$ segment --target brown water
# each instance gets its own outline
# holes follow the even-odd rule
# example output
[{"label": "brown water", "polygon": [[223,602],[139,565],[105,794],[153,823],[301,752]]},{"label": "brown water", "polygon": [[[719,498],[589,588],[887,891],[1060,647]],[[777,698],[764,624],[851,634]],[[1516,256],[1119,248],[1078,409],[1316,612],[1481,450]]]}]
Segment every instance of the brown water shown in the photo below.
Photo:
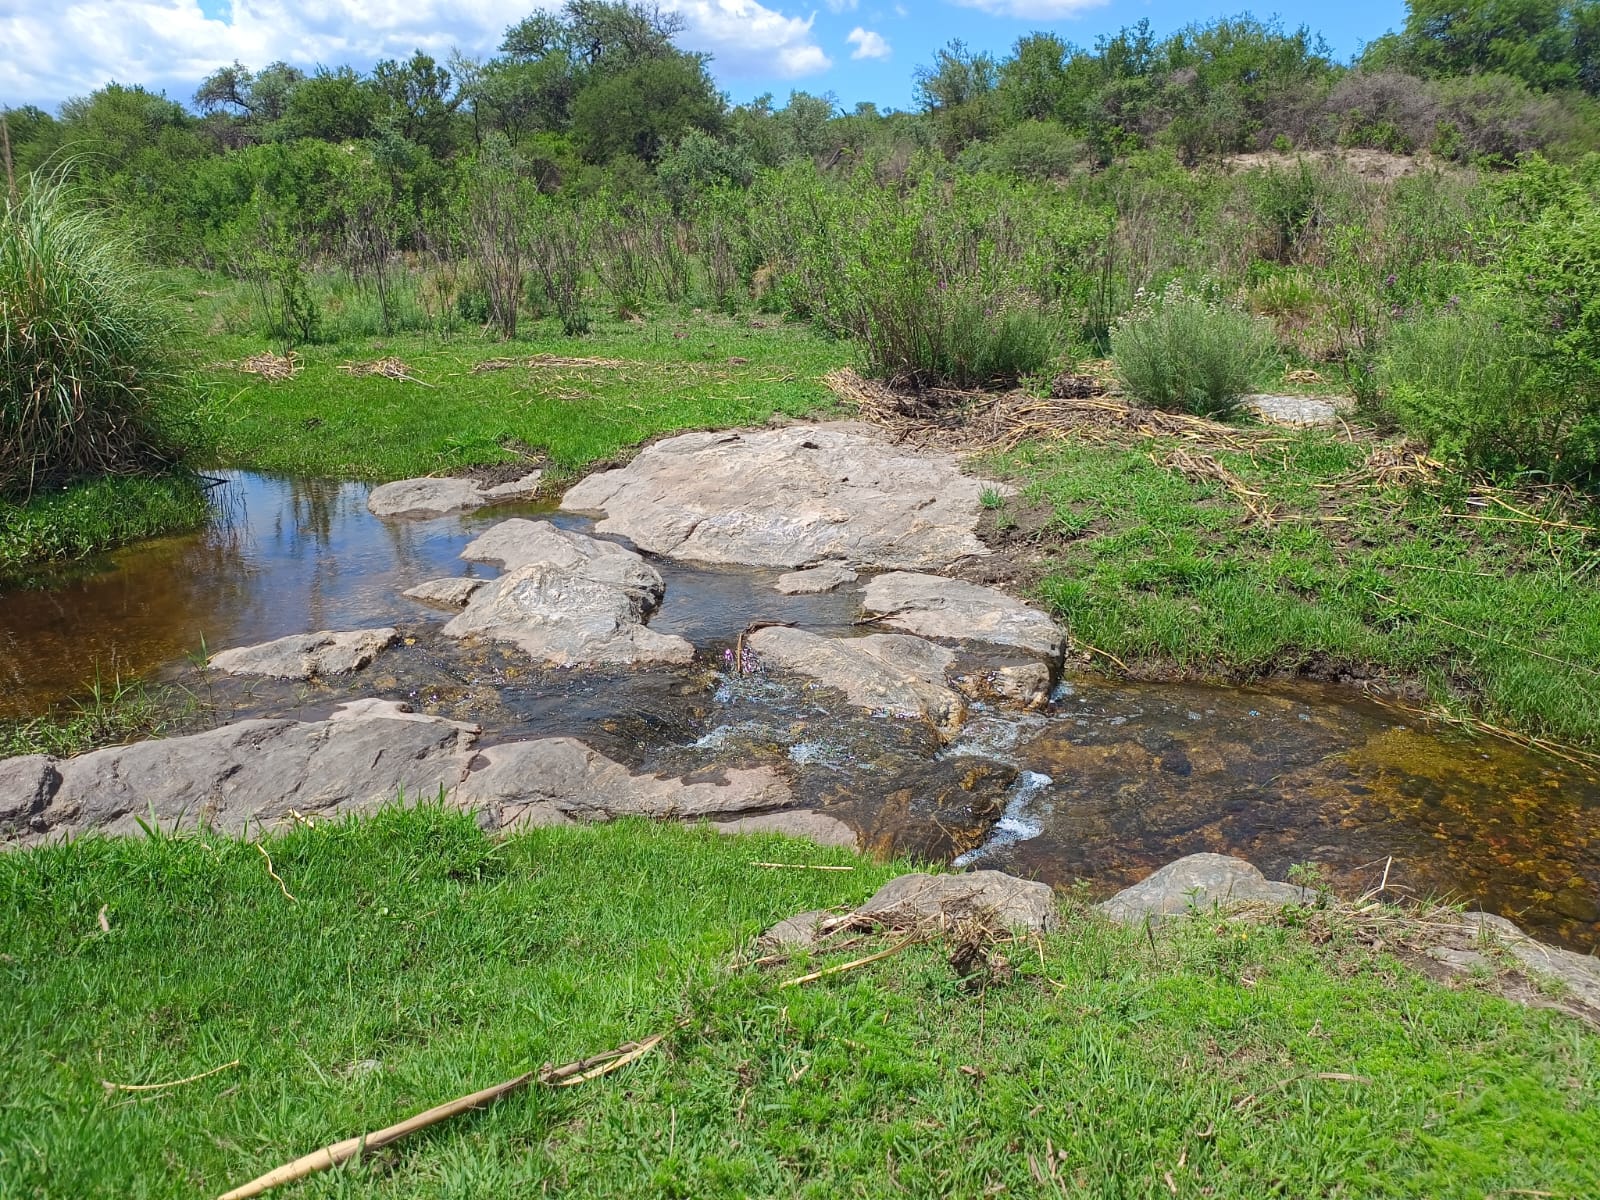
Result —
[{"label": "brown water", "polygon": [[[1345,894],[1375,888],[1388,870],[1388,895],[1451,896],[1512,917],[1538,935],[1585,951],[1600,945],[1600,783],[1571,766],[1496,740],[1467,740],[1428,731],[1346,689],[1312,685],[1240,689],[1073,680],[1044,714],[978,710],[958,743],[941,749],[926,726],[860,713],[786,680],[732,672],[725,661],[736,634],[754,620],[781,620],[832,633],[851,633],[857,593],[785,598],[770,588],[777,572],[695,568],[659,561],[668,596],[652,627],[688,637],[701,653],[691,668],[632,671],[549,671],[501,648],[458,645],[436,635],[444,614],[401,598],[399,591],[437,575],[495,574],[457,558],[468,539],[509,515],[542,516],[584,530],[585,520],[531,504],[417,522],[380,522],[365,511],[366,485],[233,475],[220,498],[224,520],[202,534],[147,543],[39,589],[0,593],[0,715],[32,715],[82,690],[85,679],[151,675],[180,681],[203,697],[202,724],[264,713],[316,717],[355,693],[412,700],[420,709],[481,722],[487,740],[570,733],[634,767],[679,770],[733,760],[782,762],[803,798],[848,820],[874,849],[992,866],[1063,884],[1084,878],[1102,895],[1181,855],[1205,849],[1242,855],[1279,879],[1295,864],[1313,863]],[[410,640],[350,680],[304,684],[205,679],[186,656],[306,630],[399,624]]]}]

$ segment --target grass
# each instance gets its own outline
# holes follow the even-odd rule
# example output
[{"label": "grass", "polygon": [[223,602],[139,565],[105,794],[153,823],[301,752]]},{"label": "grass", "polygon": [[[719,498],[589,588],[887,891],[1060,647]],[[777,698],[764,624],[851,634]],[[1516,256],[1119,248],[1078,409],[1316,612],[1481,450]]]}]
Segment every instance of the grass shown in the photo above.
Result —
[{"label": "grass", "polygon": [[135,540],[199,528],[211,517],[210,507],[200,480],[185,472],[152,476],[108,476],[33,495],[27,502],[15,503],[0,499],[0,585],[25,577],[43,563],[94,556]]},{"label": "grass", "polygon": [[[0,1031],[0,1195],[156,1199],[215,1194],[289,1158],[543,1063],[574,1059],[688,1021],[661,1050],[621,1073],[569,1090],[535,1089],[284,1191],[285,1197],[1074,1195],[1108,1197],[1423,1196],[1594,1195],[1600,1187],[1600,1038],[1565,1016],[1519,1008],[1476,989],[1445,990],[1337,931],[1320,947],[1304,928],[1184,922],[1149,937],[1079,914],[1061,935],[1011,949],[1015,978],[976,995],[961,986],[935,944],[805,987],[778,988],[808,963],[729,971],[730,955],[768,922],[805,908],[858,902],[898,869],[807,845],[636,823],[535,831],[493,844],[465,817],[426,807],[296,831],[265,843],[288,899],[253,845],[212,837],[88,840],[0,857]],[[101,1080],[137,1084],[183,1079],[238,1060],[238,1066],[171,1090],[107,1093]],[[853,866],[850,872],[753,869],[765,859]]]},{"label": "grass", "polygon": [[[1278,513],[1272,521],[1252,519],[1243,501],[1218,482],[1191,479],[1157,461],[1167,446],[1159,442],[1128,450],[1078,445],[1029,445],[995,466],[1023,484],[1020,500],[1046,509],[1040,592],[1077,638],[1134,666],[1173,667],[1196,676],[1245,677],[1279,671],[1345,672],[1418,681],[1432,699],[1526,733],[1600,748],[1600,549],[1585,530],[1524,524],[1512,509],[1469,505],[1469,481],[1446,472],[1416,489],[1342,484],[1360,466],[1366,450],[1334,435],[1308,431],[1253,454],[1216,452],[1219,461],[1262,498],[1251,502]],[[1505,522],[1462,518],[1460,513],[1505,517]],[[1538,514],[1513,495],[1516,512]]]},{"label": "grass", "polygon": [[[676,431],[763,423],[776,412],[802,416],[833,404],[818,378],[851,358],[849,346],[818,337],[802,327],[752,328],[748,319],[693,314],[644,324],[598,320],[590,336],[565,338],[555,320],[523,322],[523,337],[506,344],[475,332],[444,338],[414,333],[299,349],[304,369],[292,380],[272,384],[222,367],[207,374],[201,423],[219,464],[282,472],[385,480],[513,459],[512,445],[539,451],[566,474],[615,457],[655,436]],[[611,365],[504,369],[473,374],[472,366],[492,358],[526,359],[536,354],[613,360]],[[378,377],[353,379],[338,367],[387,355],[399,357],[426,386]],[[266,347],[264,342],[239,337],[213,338],[208,355],[235,362]]]},{"label": "grass", "polygon": [[25,719],[0,719],[0,758],[31,754],[46,754],[65,757],[109,745],[121,744],[163,735],[201,712],[197,698],[180,688],[118,678],[108,683],[97,679],[86,684],[83,695],[43,715]]}]

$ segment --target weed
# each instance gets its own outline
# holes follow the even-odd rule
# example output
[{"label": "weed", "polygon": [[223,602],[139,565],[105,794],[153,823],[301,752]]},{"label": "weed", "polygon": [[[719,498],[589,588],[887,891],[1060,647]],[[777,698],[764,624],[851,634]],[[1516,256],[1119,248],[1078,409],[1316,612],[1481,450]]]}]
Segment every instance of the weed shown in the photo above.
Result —
[{"label": "weed", "polygon": [[1119,377],[1130,394],[1140,402],[1160,409],[1178,409],[1199,415],[1224,417],[1235,409],[1243,395],[1281,369],[1270,326],[1256,317],[1183,290],[1176,282],[1158,296],[1142,296],[1139,303],[1112,328],[1111,347]]}]

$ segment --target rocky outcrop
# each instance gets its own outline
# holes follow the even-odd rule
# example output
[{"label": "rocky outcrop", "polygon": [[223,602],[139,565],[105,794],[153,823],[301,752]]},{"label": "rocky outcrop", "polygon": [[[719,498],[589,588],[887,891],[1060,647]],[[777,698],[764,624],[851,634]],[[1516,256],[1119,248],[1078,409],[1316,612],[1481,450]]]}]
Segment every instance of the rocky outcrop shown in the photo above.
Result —
[{"label": "rocky outcrop", "polygon": [[1124,923],[1140,922],[1200,911],[1210,911],[1252,903],[1262,903],[1275,906],[1303,902],[1309,897],[1303,889],[1284,883],[1268,881],[1259,870],[1245,860],[1212,853],[1199,853],[1177,860],[1097,906],[1109,919]]},{"label": "rocky outcrop", "polygon": [[911,874],[891,880],[855,911],[860,918],[901,926],[936,924],[946,928],[970,921],[1024,932],[1048,932],[1059,927],[1059,911],[1052,889],[1044,883],[1024,880],[992,869],[943,875]]},{"label": "rocky outcrop", "polygon": [[494,829],[603,821],[629,816],[686,821],[708,820],[719,833],[780,832],[830,845],[855,846],[855,834],[841,821],[813,810],[791,808],[794,799],[786,780],[771,767],[731,768],[679,777],[635,773],[571,738],[537,739],[478,749],[478,727],[413,712],[395,702],[365,698],[341,706],[326,721],[251,720],[199,734],[116,747],[62,760],[39,755],[0,760],[0,843],[27,844],[88,833],[139,834],[144,826],[166,829],[201,826],[236,835],[253,835],[293,817],[324,817],[368,809],[403,798],[411,802],[445,795],[449,803],[480,814],[483,826]]},{"label": "rocky outcrop", "polygon": [[875,577],[866,586],[862,599],[864,611],[882,624],[925,638],[978,642],[1024,650],[1059,666],[1066,649],[1066,635],[1049,617],[1012,596],[989,587],[924,573],[892,572]]},{"label": "rocky outcrop", "polygon": [[501,485],[487,486],[468,478],[444,477],[425,477],[392,482],[373,489],[368,496],[368,510],[377,516],[387,518],[422,518],[438,516],[451,512],[472,510],[496,503],[531,498],[537,494],[542,472],[534,471],[518,479]]},{"label": "rocky outcrop", "polygon": [[490,581],[461,577],[446,577],[428,581],[402,592],[405,597],[442,608],[455,609],[464,608],[478,590]]},{"label": "rocky outcrop", "polygon": [[1495,970],[1505,963],[1495,955],[1507,956],[1529,976],[1558,983],[1560,991],[1600,1016],[1600,957],[1582,955],[1538,942],[1505,917],[1475,911],[1459,915],[1459,928],[1442,927],[1443,941],[1427,950],[1430,957],[1452,971]]},{"label": "rocky outcrop", "polygon": [[468,545],[462,556],[470,560],[498,563],[509,568],[506,574],[473,591],[463,611],[444,626],[443,633],[458,638],[478,636],[513,644],[534,658],[557,667],[690,662],[694,647],[682,637],[658,634],[646,628],[645,619],[659,604],[664,588],[659,573],[635,553],[619,545],[561,529],[542,521],[512,520],[497,525]]},{"label": "rocky outcrop", "polygon": [[824,424],[745,432],[685,434],[648,446],[627,467],[590,476],[565,494],[563,505],[570,510],[604,513],[597,531],[623,535],[644,551],[687,561],[794,568],[826,561],[877,568],[939,569],[960,558],[989,552],[975,534],[984,482],[963,474],[956,456],[904,450],[885,441],[879,431],[864,425]]},{"label": "rocky outcrop", "polygon": [[386,628],[342,632],[326,631],[286,636],[266,643],[222,651],[212,656],[208,664],[211,669],[238,676],[258,676],[288,680],[303,680],[351,673],[370,664],[379,653],[401,640],[397,629]]},{"label": "rocky outcrop", "polygon": [[490,828],[604,821],[625,816],[684,819],[727,816],[781,808],[793,800],[786,781],[771,768],[726,769],[701,779],[637,775],[573,738],[549,738],[488,747],[474,759],[472,771],[457,792],[457,802],[470,810],[484,812]]},{"label": "rocky outcrop", "polygon": [[842,914],[828,910],[811,910],[794,915],[768,929],[758,941],[763,947],[792,950],[812,948],[840,929],[884,926],[901,930],[955,930],[974,923],[986,929],[1030,933],[1052,932],[1060,927],[1060,912],[1052,889],[1046,884],[1024,880],[998,871],[982,870],[959,874],[937,875],[921,873],[903,875],[889,881],[854,911]]},{"label": "rocky outcrop", "polygon": [[859,577],[856,571],[837,563],[828,563],[804,570],[782,574],[774,584],[774,590],[786,595],[819,594],[832,591],[845,584],[856,581]]},{"label": "rocky outcrop", "polygon": [[[100,831],[117,834],[138,834],[141,822],[164,828],[201,825],[234,834],[254,833],[297,812],[306,815],[332,815],[391,801],[400,793],[411,799],[431,797],[456,785],[465,773],[475,727],[406,713],[396,704],[378,701],[343,707],[328,721],[250,720],[198,734],[105,749],[64,760],[47,760],[55,782],[24,828],[12,831],[26,841]],[[12,761],[0,764],[0,786],[12,787]],[[15,800],[0,792],[0,813]]]},{"label": "rocky outcrop", "polygon": [[923,639],[899,634],[878,634],[852,638],[831,638],[788,627],[772,625],[749,634],[744,643],[763,665],[788,669],[822,686],[841,690],[852,705],[898,717],[927,719],[948,739],[958,730],[966,712],[962,698],[945,683],[945,671],[954,660],[954,653]]}]

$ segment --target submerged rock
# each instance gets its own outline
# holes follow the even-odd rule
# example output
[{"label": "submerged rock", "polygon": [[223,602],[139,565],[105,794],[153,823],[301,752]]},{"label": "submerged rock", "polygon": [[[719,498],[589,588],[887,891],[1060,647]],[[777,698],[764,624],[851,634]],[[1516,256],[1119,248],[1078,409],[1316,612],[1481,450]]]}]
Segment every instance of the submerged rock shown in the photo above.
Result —
[{"label": "submerged rock", "polygon": [[939,568],[963,557],[990,553],[975,534],[984,482],[962,473],[954,455],[913,451],[890,444],[871,426],[827,423],[745,432],[685,434],[648,446],[627,467],[590,476],[567,492],[562,504],[570,510],[604,512],[598,531],[621,534],[645,551],[689,561],[793,568],[826,560],[875,568]]},{"label": "submerged rock", "polygon": [[1244,860],[1213,853],[1197,853],[1168,864],[1145,879],[1096,906],[1113,921],[1128,923],[1255,902],[1278,906],[1306,901],[1306,891],[1290,884],[1268,881],[1256,867]]},{"label": "submerged rock", "polygon": [[537,493],[542,473],[534,470],[520,479],[488,488],[473,479],[452,477],[428,477],[397,481],[374,488],[369,495],[367,505],[370,512],[379,517],[432,517],[456,511],[470,510],[505,501],[531,498]]},{"label": "submerged rock", "polygon": [[302,680],[350,673],[366,666],[382,651],[399,641],[399,632],[391,627],[343,632],[327,631],[292,635],[261,644],[222,651],[212,656],[207,664],[213,669],[237,676],[260,676],[289,680]]},{"label": "submerged rock", "polygon": [[920,638],[897,634],[878,634],[852,638],[831,638],[784,626],[771,626],[754,631],[744,642],[765,664],[786,668],[815,681],[821,686],[840,689],[852,705],[901,717],[926,719],[948,739],[958,730],[966,712],[961,696],[945,684],[945,671],[955,659],[952,652]]},{"label": "submerged rock", "polygon": [[642,557],[622,546],[557,528],[547,522],[516,519],[500,523],[469,544],[462,556],[470,560],[499,563],[509,568],[508,573],[473,591],[463,611],[443,627],[449,637],[481,636],[512,644],[535,658],[560,668],[581,665],[634,665],[654,662],[685,663],[693,659],[693,646],[680,636],[656,634],[643,624],[664,593],[661,577]]},{"label": "submerged rock", "polygon": [[992,588],[924,573],[892,572],[872,578],[862,595],[865,613],[894,628],[926,638],[980,642],[1026,650],[1059,667],[1066,649],[1066,635],[1049,617],[1012,596]]},{"label": "submerged rock", "polygon": [[785,595],[818,594],[829,592],[845,584],[856,581],[859,577],[857,572],[839,563],[828,563],[801,571],[788,573],[780,576],[774,585],[775,590]]}]

